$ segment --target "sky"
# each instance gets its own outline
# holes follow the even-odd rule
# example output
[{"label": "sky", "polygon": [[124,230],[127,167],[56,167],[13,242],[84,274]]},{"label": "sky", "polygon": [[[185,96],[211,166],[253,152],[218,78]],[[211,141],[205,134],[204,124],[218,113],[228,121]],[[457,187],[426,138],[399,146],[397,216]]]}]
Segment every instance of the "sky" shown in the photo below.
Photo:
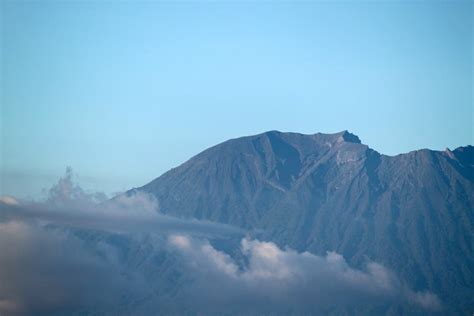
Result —
[{"label": "sky", "polygon": [[274,130],[306,133],[334,133],[347,129],[360,137],[362,142],[384,154],[393,155],[423,148],[441,150],[474,143],[473,124],[473,1],[291,2],[280,1],[212,2],[199,1],[187,2],[35,1],[1,1],[0,10],[0,107],[0,193],[25,198],[37,198],[71,165],[85,188],[110,194],[143,185],[203,150],[227,139]]}]

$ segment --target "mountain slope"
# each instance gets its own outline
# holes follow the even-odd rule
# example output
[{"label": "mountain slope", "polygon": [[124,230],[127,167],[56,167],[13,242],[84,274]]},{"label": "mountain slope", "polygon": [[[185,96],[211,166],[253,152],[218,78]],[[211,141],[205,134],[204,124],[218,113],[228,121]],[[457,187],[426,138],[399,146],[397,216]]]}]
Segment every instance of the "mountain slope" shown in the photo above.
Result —
[{"label": "mountain slope", "polygon": [[453,151],[420,150],[391,157],[380,154],[361,143],[358,137],[345,131],[340,133],[306,135],[273,131],[262,134],[230,140],[208,149],[137,190],[153,194],[159,201],[161,212],[177,216],[211,220],[230,224],[251,230],[261,231],[262,237],[281,245],[320,254],[332,249],[345,256],[352,264],[361,265],[368,259],[377,261],[396,271],[416,289],[426,288],[438,294],[448,305],[456,307],[456,311],[471,312],[474,308],[474,150],[472,146],[461,147]]}]

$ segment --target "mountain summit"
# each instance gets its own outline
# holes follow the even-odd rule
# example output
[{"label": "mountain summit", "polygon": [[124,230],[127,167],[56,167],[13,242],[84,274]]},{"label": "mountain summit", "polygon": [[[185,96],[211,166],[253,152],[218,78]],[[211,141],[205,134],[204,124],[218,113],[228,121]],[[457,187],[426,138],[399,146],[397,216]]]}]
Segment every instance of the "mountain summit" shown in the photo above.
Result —
[{"label": "mountain summit", "polygon": [[342,141],[357,143],[361,144],[361,141],[358,136],[355,135],[351,133],[346,130],[338,134],[341,134],[340,139]]},{"label": "mountain summit", "polygon": [[455,306],[456,311],[471,312],[474,305],[474,183],[473,146],[461,147],[451,151],[420,150],[394,156],[382,155],[363,144],[357,136],[345,131],[338,133],[308,135],[271,131],[266,133],[229,140],[203,151],[178,167],[171,170],[144,186],[133,190],[151,193],[158,199],[161,212],[171,215],[209,220],[234,225],[247,230],[262,232],[262,238],[302,251],[323,254],[327,251],[336,251],[348,258],[351,264],[361,265],[368,260],[375,260],[396,271],[416,289],[427,288],[437,294],[450,306]]}]

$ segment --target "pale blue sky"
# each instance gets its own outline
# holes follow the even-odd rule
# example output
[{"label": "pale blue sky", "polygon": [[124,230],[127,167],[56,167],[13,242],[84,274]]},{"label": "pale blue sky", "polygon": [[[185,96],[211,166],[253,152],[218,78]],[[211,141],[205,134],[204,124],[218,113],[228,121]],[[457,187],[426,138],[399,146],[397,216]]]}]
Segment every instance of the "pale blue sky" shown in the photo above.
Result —
[{"label": "pale blue sky", "polygon": [[208,147],[224,140],[274,129],[305,133],[351,131],[379,152],[391,155],[421,148],[445,149],[473,143],[473,1],[337,2],[143,2],[81,1],[45,2],[1,1],[1,8],[1,179],[0,194],[11,194],[22,197],[36,197],[62,174],[67,166],[72,166],[86,189],[114,192],[142,185]]}]

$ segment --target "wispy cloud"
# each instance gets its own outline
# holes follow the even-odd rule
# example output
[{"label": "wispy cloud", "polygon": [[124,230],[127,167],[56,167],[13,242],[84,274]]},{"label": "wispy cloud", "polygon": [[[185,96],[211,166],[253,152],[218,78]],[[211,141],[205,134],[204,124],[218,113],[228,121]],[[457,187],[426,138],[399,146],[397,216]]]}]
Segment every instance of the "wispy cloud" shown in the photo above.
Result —
[{"label": "wispy cloud", "polygon": [[104,193],[87,193],[78,185],[74,183],[72,169],[68,168],[65,175],[48,192],[47,198],[43,201],[18,201],[12,197],[3,197],[0,201],[0,218],[12,220],[38,220],[48,222],[52,224],[63,225],[79,228],[100,230],[119,233],[147,232],[157,234],[168,234],[174,232],[185,232],[189,234],[208,236],[225,235],[243,235],[243,231],[232,226],[193,219],[181,219],[159,213],[158,201],[151,195],[139,191],[132,194],[121,194],[108,201]]}]

